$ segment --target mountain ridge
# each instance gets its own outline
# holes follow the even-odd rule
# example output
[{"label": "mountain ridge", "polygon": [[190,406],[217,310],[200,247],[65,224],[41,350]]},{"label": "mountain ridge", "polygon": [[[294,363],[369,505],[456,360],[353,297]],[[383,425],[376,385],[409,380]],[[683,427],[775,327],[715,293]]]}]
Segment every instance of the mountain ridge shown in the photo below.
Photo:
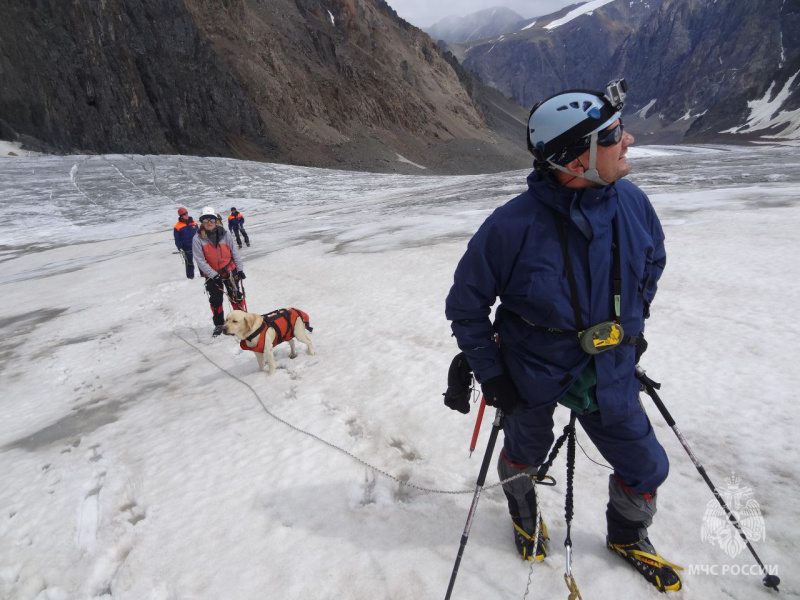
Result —
[{"label": "mountain ridge", "polygon": [[[419,172],[415,162],[435,172],[474,172],[515,168],[524,164],[519,141],[495,133],[487,123],[488,104],[479,110],[453,68],[426,34],[404,21],[384,0],[158,0],[106,0],[101,4],[66,4],[56,0],[42,0],[34,5],[15,5],[0,25],[0,136],[24,142],[33,150],[102,153],[178,153],[235,157],[306,165],[379,171]],[[472,83],[474,96],[482,94],[483,83]]]}]

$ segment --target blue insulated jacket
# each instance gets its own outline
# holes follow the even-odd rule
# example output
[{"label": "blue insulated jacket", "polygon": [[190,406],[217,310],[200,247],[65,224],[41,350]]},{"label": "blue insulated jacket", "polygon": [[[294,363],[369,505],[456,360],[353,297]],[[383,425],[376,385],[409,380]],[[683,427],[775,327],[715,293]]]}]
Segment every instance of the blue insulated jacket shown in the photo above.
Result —
[{"label": "blue insulated jacket", "polygon": [[238,230],[243,228],[245,219],[242,213],[236,212],[229,215],[228,220],[228,225],[230,231]]},{"label": "blue insulated jacket", "polygon": [[189,218],[188,222],[178,221],[174,227],[173,231],[175,244],[178,250],[191,251],[193,238],[197,231],[197,224],[193,219]]},{"label": "blue insulated jacket", "polygon": [[[559,186],[548,176],[534,171],[528,178],[528,190],[494,211],[476,232],[457,267],[453,284],[446,301],[446,312],[456,339],[480,383],[508,371],[525,402],[532,408],[553,404],[564,394],[593,358],[581,350],[576,336],[545,331],[546,327],[577,331],[556,219],[566,219],[568,250],[577,284],[577,299],[584,327],[614,319],[612,283],[612,222],[616,214],[619,230],[622,279],[621,321],[626,337],[641,334],[666,261],[663,230],[648,197],[637,187],[624,179],[604,188],[569,189]],[[638,405],[639,386],[634,374],[634,346],[624,344],[594,357],[597,374],[596,396],[605,425],[621,421]],[[490,321],[491,308],[500,297],[494,324]],[[492,340],[495,332],[499,334],[499,346]]]}]

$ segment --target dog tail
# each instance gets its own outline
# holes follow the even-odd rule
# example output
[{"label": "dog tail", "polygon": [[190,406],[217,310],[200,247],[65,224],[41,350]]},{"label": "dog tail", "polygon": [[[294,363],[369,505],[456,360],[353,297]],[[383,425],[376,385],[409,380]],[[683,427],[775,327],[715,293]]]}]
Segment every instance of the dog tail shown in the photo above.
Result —
[{"label": "dog tail", "polygon": [[309,316],[304,312],[298,309],[294,308],[290,308],[291,311],[295,311],[304,323],[305,327],[308,332],[313,332],[313,328],[310,324]]}]

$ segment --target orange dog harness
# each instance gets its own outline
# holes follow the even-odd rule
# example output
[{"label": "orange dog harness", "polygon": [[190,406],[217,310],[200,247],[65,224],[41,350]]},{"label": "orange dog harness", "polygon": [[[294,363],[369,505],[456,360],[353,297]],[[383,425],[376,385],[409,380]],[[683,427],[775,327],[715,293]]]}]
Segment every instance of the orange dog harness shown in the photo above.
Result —
[{"label": "orange dog harness", "polygon": [[[306,328],[310,333],[314,329],[310,326],[308,314],[295,308],[279,309],[267,314],[262,315],[263,322],[253,333],[245,339],[240,341],[240,348],[263,354],[265,345],[267,327],[271,327],[275,332],[275,338],[272,343],[273,348],[282,342],[294,339],[294,332],[295,324],[298,318],[302,320]],[[251,342],[258,337],[258,339],[255,347],[249,347],[246,342]]]}]

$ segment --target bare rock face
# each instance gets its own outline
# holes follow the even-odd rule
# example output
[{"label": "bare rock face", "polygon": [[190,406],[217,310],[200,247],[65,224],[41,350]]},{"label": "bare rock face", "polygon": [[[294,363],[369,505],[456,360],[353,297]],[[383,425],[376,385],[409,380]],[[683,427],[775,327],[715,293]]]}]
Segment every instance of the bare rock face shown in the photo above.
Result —
[{"label": "bare rock face", "polygon": [[[383,0],[192,0],[104,0],[92,3],[39,0],[4,9],[0,34],[0,137],[23,140],[39,148],[67,152],[179,153],[228,156],[311,165],[390,171],[398,167],[397,154],[437,170],[471,171],[482,161],[486,170],[519,167],[526,159],[522,145],[494,133],[487,124],[485,108],[477,107],[454,70],[428,36],[399,18]],[[446,151],[455,144],[460,154]]]},{"label": "bare rock face", "polygon": [[462,57],[464,66],[478,73],[484,81],[516,99],[521,105],[529,107],[559,91],[572,88],[602,89],[607,81],[607,63],[620,45],[653,11],[662,0],[617,0],[557,26],[555,24],[577,7],[573,5],[546,16],[535,19],[534,23],[514,33],[508,33],[499,38],[464,44],[451,45],[453,52]]},{"label": "bare rock face", "polygon": [[767,139],[798,137],[797,112],[800,108],[800,2],[793,0],[615,0],[556,27],[551,26],[576,7],[572,6],[541,18],[521,30],[493,39],[466,44],[448,44],[449,49],[463,60],[463,65],[479,74],[483,80],[527,107],[561,90],[572,88],[603,89],[609,80],[625,76],[630,87],[625,123],[641,142],[661,143],[696,142],[726,142],[741,143],[768,135]]},{"label": "bare rock face", "polygon": [[[780,0],[720,0],[716,2],[701,0],[665,0],[663,4],[641,28],[621,45],[612,60],[618,71],[623,72],[635,83],[631,90],[632,107],[640,109],[648,104],[649,126],[657,135],[659,128],[674,129],[672,124],[684,122],[682,139],[688,141],[744,141],[747,137],[736,139],[719,135],[724,131],[745,124],[750,114],[748,103],[759,99],[772,100],[800,70],[800,3]],[[796,80],[786,98],[774,104],[772,112],[797,110],[800,106],[800,86]]]}]

